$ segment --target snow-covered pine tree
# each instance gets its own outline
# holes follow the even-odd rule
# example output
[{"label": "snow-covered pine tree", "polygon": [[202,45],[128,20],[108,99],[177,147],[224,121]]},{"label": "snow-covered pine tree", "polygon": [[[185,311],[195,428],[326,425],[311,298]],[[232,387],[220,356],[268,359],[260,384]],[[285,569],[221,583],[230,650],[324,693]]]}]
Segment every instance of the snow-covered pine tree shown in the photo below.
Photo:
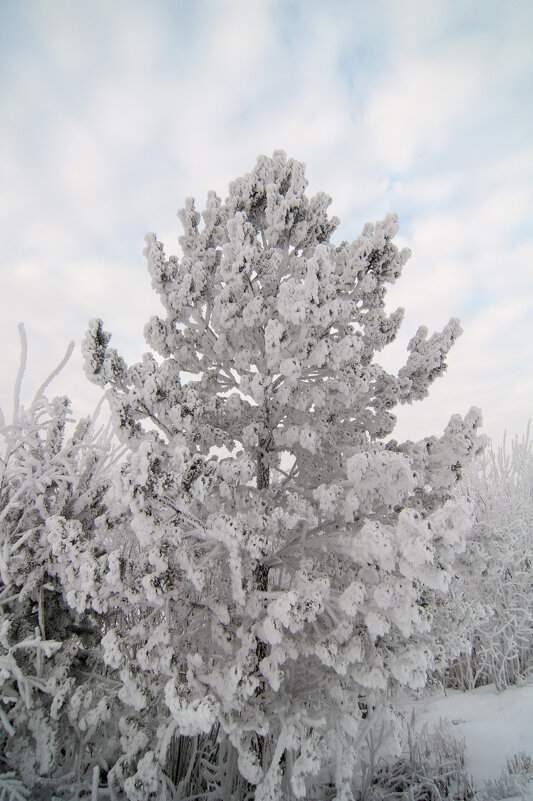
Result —
[{"label": "snow-covered pine tree", "polygon": [[[442,437],[401,445],[387,440],[395,425],[394,406],[425,398],[432,381],[446,369],[445,357],[461,330],[456,319],[428,338],[424,327],[411,339],[407,364],[392,376],[377,364],[374,356],[396,337],[403,311],[385,313],[385,287],[397,280],[410,253],[393,245],[398,220],[393,216],[365,228],[354,242],[331,243],[338,220],[328,216],[329,197],[322,193],[308,199],[303,165],[279,152],[259,158],[252,172],[232,182],[225,203],[211,192],[201,216],[190,199],[180,213],[182,257],[166,256],[154,234],[147,235],[146,255],[153,284],[167,316],[153,317],[145,328],[146,340],[159,357],[149,354],[129,368],[112,347],[101,321],[93,321],[84,343],[87,376],[107,390],[118,434],[133,452],[122,471],[120,490],[129,507],[137,551],[133,559],[110,553],[91,592],[105,594],[106,610],[139,609],[138,625],[112,628],[104,639],[105,659],[121,673],[126,710],[122,725],[135,718],[134,748],[121,762],[123,786],[132,800],[157,792],[171,743],[209,740],[211,766],[196,770],[197,786],[191,791],[192,761],[182,771],[179,797],[235,798],[235,781],[221,770],[223,748],[235,751],[241,776],[255,788],[256,800],[313,796],[313,778],[330,762],[338,799],[349,799],[360,746],[370,727],[387,714],[386,699],[393,686],[422,687],[440,649],[432,633],[426,594],[446,591],[469,518],[465,505],[448,500],[460,468],[478,449],[479,412],[453,417]],[[140,734],[157,710],[157,737]]]}]

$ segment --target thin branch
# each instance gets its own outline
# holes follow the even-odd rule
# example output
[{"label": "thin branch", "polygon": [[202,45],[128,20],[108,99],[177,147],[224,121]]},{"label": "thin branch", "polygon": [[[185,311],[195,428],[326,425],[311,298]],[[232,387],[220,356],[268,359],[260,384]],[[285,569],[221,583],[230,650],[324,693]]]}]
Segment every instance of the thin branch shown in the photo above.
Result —
[{"label": "thin branch", "polygon": [[176,507],[174,503],[169,499],[165,497],[162,497],[162,501],[172,509],[178,516],[183,518],[205,531],[207,530],[207,526],[200,520],[194,516]]},{"label": "thin branch", "polygon": [[165,433],[166,433],[169,438],[172,437],[172,431],[153,414],[149,410],[144,403],[141,403],[139,408],[136,411],[141,414],[145,414],[150,419]]},{"label": "thin branch", "polygon": [[27,365],[27,339],[24,324],[20,322],[18,328],[21,346],[21,350],[20,361],[14,388],[13,413],[13,424],[17,423],[19,419],[20,400],[20,396],[23,376]]},{"label": "thin branch", "polygon": [[35,403],[40,397],[44,396],[45,391],[52,381],[61,371],[65,367],[71,356],[76,342],[71,341],[67,349],[63,358],[57,366],[41,385],[34,396],[33,403]]}]

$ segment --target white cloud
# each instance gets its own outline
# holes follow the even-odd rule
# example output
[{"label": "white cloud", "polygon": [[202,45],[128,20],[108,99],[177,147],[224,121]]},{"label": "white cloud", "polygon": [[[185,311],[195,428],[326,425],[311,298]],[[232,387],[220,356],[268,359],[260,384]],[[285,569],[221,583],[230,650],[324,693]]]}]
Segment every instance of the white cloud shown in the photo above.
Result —
[{"label": "white cloud", "polygon": [[462,118],[474,98],[480,82],[481,68],[473,60],[454,62],[453,55],[446,53],[437,57],[412,60],[401,66],[397,73],[387,79],[385,85],[378,88],[368,107],[365,117],[368,141],[372,142],[377,159],[396,172],[408,170],[419,153],[435,153],[447,146],[455,124]]}]

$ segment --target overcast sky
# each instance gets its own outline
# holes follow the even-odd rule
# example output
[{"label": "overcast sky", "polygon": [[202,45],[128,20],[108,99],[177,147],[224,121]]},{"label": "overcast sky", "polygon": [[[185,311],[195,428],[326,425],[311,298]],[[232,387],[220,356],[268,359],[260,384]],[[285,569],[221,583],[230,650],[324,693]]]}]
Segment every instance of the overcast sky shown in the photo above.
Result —
[{"label": "overcast sky", "polygon": [[100,394],[84,377],[78,348],[89,318],[101,317],[127,361],[138,361],[146,347],[141,332],[150,315],[161,312],[142,257],[144,233],[155,230],[170,253],[178,253],[176,212],[187,196],[195,196],[201,209],[209,188],[225,198],[229,181],[253,168],[257,155],[279,149],[306,163],[311,192],[323,189],[333,197],[332,211],[342,219],[336,239],[355,239],[366,221],[376,221],[392,210],[401,217],[398,244],[414,251],[401,279],[389,294],[391,309],[401,304],[407,310],[400,337],[381,360],[396,371],[406,359],[406,344],[420,324],[438,330],[453,316],[459,317],[465,332],[449,356],[449,371],[434,385],[429,399],[400,411],[397,438],[418,438],[442,431],[452,413],[482,407],[486,432],[498,443],[503,433],[522,434],[533,411],[533,199],[533,3],[526,0],[170,0],[2,0],[0,7],[0,307],[0,404],[9,415],[18,358],[18,322],[26,323],[30,351],[24,394],[26,402],[74,338],[76,352],[51,392],[70,394],[78,416],[92,410]]}]

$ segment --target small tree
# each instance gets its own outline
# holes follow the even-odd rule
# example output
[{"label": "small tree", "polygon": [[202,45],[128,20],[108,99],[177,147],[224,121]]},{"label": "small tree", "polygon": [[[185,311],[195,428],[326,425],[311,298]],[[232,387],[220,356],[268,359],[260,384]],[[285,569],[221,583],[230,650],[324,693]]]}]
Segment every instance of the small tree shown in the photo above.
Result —
[{"label": "small tree", "polygon": [[[325,763],[333,762],[337,799],[348,799],[360,741],[386,708],[385,699],[393,686],[422,687],[439,649],[431,630],[428,593],[445,591],[469,521],[465,506],[449,500],[461,466],[478,450],[479,413],[453,417],[442,438],[400,445],[387,439],[395,426],[394,406],[425,398],[432,381],[446,369],[445,357],[461,330],[456,319],[431,336],[421,327],[409,344],[410,357],[395,377],[376,364],[374,355],[395,339],[404,312],[385,313],[386,285],[396,282],[410,253],[395,247],[396,216],[365,226],[360,238],[335,246],[330,239],[339,221],[327,215],[330,199],[323,193],[307,198],[304,165],[276,151],[272,158],[260,157],[253,171],[232,183],[225,203],[211,192],[201,217],[191,199],[180,213],[182,258],[167,257],[153,233],[146,237],[148,269],[167,316],[151,318],[144,332],[154,352],[129,368],[112,347],[101,321],[93,321],[84,343],[87,375],[107,391],[117,433],[133,452],[122,471],[120,492],[128,504],[137,552],[134,560],[110,554],[99,562],[103,580],[91,592],[105,594],[106,609],[141,609],[138,625],[110,630],[103,642],[108,663],[121,671],[125,698],[137,712],[135,727],[149,727],[152,708],[159,724],[157,737],[147,735],[121,764],[123,786],[132,800],[160,792],[171,743],[203,742],[205,762],[187,760],[178,795],[221,799],[255,790],[255,798],[312,797],[313,780]],[[235,753],[246,786],[223,770],[223,763]],[[72,540],[72,523],[62,523],[63,541]]]},{"label": "small tree", "polygon": [[462,618],[458,627],[465,642],[464,653],[452,664],[445,677],[448,683],[466,689],[493,682],[500,691],[515,682],[531,668],[533,653],[533,449],[529,430],[522,439],[515,438],[509,447],[505,440],[496,453],[490,451],[472,465],[460,490],[473,500],[475,523],[467,540],[466,548],[457,565],[458,578],[448,599],[445,611],[448,617]]},{"label": "small tree", "polygon": [[[25,329],[21,326],[22,356],[16,387],[12,422],[7,425],[0,410],[0,774],[0,798],[16,798],[31,794],[32,799],[68,798],[87,797],[101,767],[116,759],[118,736],[113,743],[112,701],[116,682],[110,686],[100,655],[101,624],[93,609],[77,611],[74,595],[67,597],[48,538],[47,523],[59,515],[68,518],[79,533],[79,548],[85,553],[90,549],[98,517],[106,512],[104,497],[108,487],[110,470],[116,450],[105,432],[96,430],[93,419],[84,419],[67,431],[71,404],[65,396],[49,400],[44,393],[56,370],[26,408],[19,402],[26,357]],[[16,794],[18,781],[23,784],[20,796]]]}]

